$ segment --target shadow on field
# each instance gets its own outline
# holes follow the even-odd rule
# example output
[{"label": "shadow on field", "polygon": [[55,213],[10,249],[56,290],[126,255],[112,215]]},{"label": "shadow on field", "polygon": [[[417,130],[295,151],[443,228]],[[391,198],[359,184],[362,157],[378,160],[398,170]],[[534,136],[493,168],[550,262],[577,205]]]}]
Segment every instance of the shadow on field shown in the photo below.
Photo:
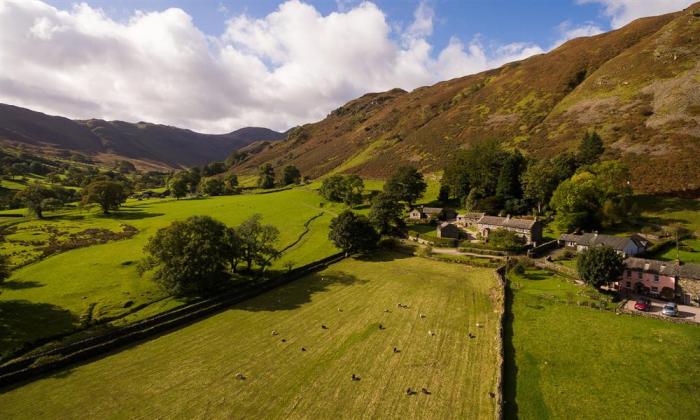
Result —
[{"label": "shadow on field", "polygon": [[365,262],[386,262],[410,258],[414,256],[405,253],[388,251],[386,252],[378,252],[373,254],[367,255],[362,255],[355,258],[359,260]]},{"label": "shadow on field", "polygon": [[518,419],[518,407],[516,402],[517,374],[517,367],[515,361],[515,349],[513,343],[513,326],[514,316],[512,308],[513,302],[513,293],[509,284],[505,290],[505,312],[503,333],[504,355],[503,391],[504,407],[504,419]]},{"label": "shadow on field", "polygon": [[366,283],[367,280],[360,279],[353,275],[342,272],[332,272],[321,274],[314,274],[300,281],[295,281],[257,297],[237,304],[234,308],[251,311],[269,311],[292,310],[297,309],[303,305],[310,302],[314,294],[324,292],[334,285],[349,285]]},{"label": "shadow on field", "polygon": [[8,281],[0,284],[0,290],[4,289],[11,290],[19,290],[32,288],[43,287],[45,284],[35,281],[18,281],[14,280],[12,281]]},{"label": "shadow on field", "polygon": [[156,217],[162,216],[165,214],[163,213],[146,212],[142,210],[124,210],[124,209],[105,215],[101,215],[100,217],[118,220],[137,220]]},{"label": "shadow on field", "polygon": [[40,337],[36,335],[40,332],[44,335],[49,334],[56,334],[72,330],[78,319],[69,311],[54,305],[43,303],[34,303],[24,300],[11,300],[7,301],[0,301],[0,356],[18,348],[25,343],[35,341]]}]

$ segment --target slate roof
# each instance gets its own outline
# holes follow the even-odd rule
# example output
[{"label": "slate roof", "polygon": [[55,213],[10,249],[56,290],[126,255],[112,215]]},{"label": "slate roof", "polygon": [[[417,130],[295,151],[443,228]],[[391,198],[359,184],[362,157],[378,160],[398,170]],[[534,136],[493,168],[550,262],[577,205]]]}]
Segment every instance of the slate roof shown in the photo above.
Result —
[{"label": "slate roof", "polygon": [[457,215],[458,219],[460,217],[467,218],[471,219],[478,220],[486,214],[484,213],[473,212],[469,212],[467,213],[461,213]]},{"label": "slate roof", "polygon": [[602,234],[588,233],[581,234],[562,234],[558,240],[569,242],[573,242],[577,245],[587,246],[590,247],[604,245],[620,251],[623,251],[629,241],[633,241],[640,247],[646,247],[646,243],[642,243],[641,238],[635,235],[630,237],[629,236],[623,237],[614,236]]},{"label": "slate roof", "polygon": [[641,258],[629,257],[624,260],[625,268],[632,270],[637,270],[662,275],[674,277],[679,275],[680,271],[680,267],[676,262],[670,261],[663,261]]},{"label": "slate roof", "polygon": [[484,215],[476,222],[479,224],[498,226],[506,228],[527,229],[531,229],[537,222],[537,220],[531,219],[526,219]]},{"label": "slate roof", "polygon": [[649,259],[630,257],[624,260],[625,268],[633,270],[637,270],[662,275],[700,280],[700,264],[689,263],[680,265],[673,261],[664,261]]},{"label": "slate roof", "polygon": [[421,210],[423,213],[428,214],[438,214],[442,212],[443,210],[443,208],[430,207],[422,207]]}]

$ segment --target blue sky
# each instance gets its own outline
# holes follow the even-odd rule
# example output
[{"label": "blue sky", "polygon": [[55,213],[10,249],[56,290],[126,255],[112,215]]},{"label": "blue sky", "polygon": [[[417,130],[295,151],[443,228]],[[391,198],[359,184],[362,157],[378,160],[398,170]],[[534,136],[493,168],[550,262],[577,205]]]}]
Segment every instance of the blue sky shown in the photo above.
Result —
[{"label": "blue sky", "polygon": [[383,91],[398,87],[407,90],[471,74],[547,52],[574,37],[594,35],[623,26],[636,18],[681,10],[693,0],[378,0],[369,3],[352,0],[118,0],[0,0],[0,101],[70,118],[100,118],[168,124],[210,133],[221,133],[252,125],[284,130],[298,124],[317,121],[344,103],[366,93]]},{"label": "blue sky", "polygon": [[[436,48],[444,47],[453,35],[463,39],[469,39],[478,34],[487,40],[499,43],[526,42],[548,45],[562,37],[558,26],[567,21],[573,26],[592,24],[604,30],[610,30],[610,17],[605,14],[605,3],[582,3],[575,0],[433,0],[426,2],[435,10],[436,21],[431,39]],[[89,5],[101,8],[116,19],[125,19],[132,15],[134,10],[157,11],[173,7],[181,8],[191,15],[196,25],[204,32],[210,35],[217,35],[225,31],[225,21],[234,15],[245,14],[259,19],[276,10],[281,1],[277,0],[123,0],[118,1],[98,0],[86,0]],[[420,0],[374,0],[375,4],[386,14],[389,21],[398,25],[409,25]],[[360,1],[307,0],[324,15],[351,7]],[[51,0],[47,2],[59,8],[70,8],[76,0]]]}]

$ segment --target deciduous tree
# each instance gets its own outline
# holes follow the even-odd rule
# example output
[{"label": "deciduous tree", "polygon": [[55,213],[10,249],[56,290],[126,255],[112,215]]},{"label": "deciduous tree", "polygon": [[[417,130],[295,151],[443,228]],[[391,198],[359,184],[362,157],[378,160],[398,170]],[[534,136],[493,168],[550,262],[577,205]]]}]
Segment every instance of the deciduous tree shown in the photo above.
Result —
[{"label": "deciduous tree", "polygon": [[117,210],[126,200],[128,196],[128,191],[121,183],[110,181],[99,181],[89,184],[83,191],[83,204],[98,204],[102,210],[104,214],[108,214],[110,210]]},{"label": "deciduous tree", "polygon": [[414,203],[423,196],[427,188],[427,184],[424,180],[423,176],[415,167],[405,166],[399,168],[384,185],[384,192],[391,195],[398,199],[406,202],[409,208],[413,207]]},{"label": "deciduous tree", "polygon": [[283,185],[297,184],[301,182],[301,173],[297,167],[293,165],[287,165],[283,170]]},{"label": "deciduous tree", "polygon": [[259,176],[258,181],[258,188],[269,189],[274,187],[275,179],[275,173],[274,169],[271,164],[267,163],[259,167],[258,176]]},{"label": "deciduous tree", "polygon": [[367,251],[375,248],[379,239],[379,235],[367,217],[362,215],[358,215],[347,209],[331,220],[329,234],[329,238],[335,245],[346,253]]},{"label": "deciduous tree", "polygon": [[577,262],[577,270],[580,278],[585,282],[595,287],[599,287],[603,284],[608,284],[613,282],[621,276],[624,267],[622,256],[617,253],[613,248],[605,246],[599,246],[590,248],[579,254]]},{"label": "deciduous tree", "polygon": [[389,233],[393,228],[403,226],[403,221],[402,217],[403,211],[403,206],[391,195],[384,193],[380,193],[373,198],[369,214],[369,219],[376,228],[382,233]]}]

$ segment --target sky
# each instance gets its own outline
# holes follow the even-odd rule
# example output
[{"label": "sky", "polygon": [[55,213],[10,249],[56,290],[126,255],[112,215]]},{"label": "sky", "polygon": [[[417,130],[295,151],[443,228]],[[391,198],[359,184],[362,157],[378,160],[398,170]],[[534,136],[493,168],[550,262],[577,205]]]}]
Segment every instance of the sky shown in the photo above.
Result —
[{"label": "sky", "polygon": [[680,10],[694,2],[687,0],[331,0],[112,0],[0,0],[0,102],[76,119],[99,118],[167,124],[208,133],[224,133],[246,126],[262,126],[280,130],[321,119],[344,103],[363,94],[400,87],[407,90],[474,73],[549,51],[571,38],[594,35],[621,27],[637,18]]}]

